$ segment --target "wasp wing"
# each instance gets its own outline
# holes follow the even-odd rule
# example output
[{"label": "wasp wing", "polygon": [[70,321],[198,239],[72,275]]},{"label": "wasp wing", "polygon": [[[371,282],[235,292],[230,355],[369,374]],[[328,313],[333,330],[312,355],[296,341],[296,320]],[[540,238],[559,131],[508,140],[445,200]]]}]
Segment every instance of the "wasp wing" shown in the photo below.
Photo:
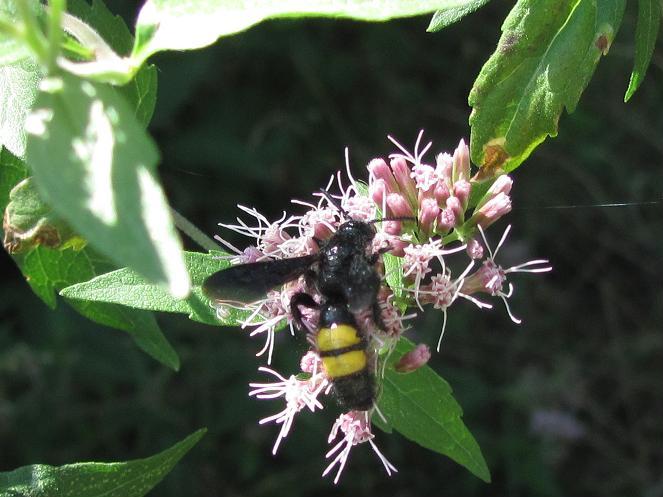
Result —
[{"label": "wasp wing", "polygon": [[313,264],[319,259],[317,254],[270,261],[264,261],[233,266],[213,274],[204,281],[202,288],[205,294],[213,300],[224,301],[232,301],[248,303],[261,299],[270,290],[300,276]]}]

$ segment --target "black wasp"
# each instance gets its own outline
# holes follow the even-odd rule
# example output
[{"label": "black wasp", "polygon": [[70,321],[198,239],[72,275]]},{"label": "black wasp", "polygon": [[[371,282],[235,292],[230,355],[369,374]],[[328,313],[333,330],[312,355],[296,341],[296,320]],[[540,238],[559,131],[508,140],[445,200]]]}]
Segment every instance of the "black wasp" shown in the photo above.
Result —
[{"label": "black wasp", "polygon": [[229,300],[250,303],[260,299],[270,290],[305,274],[323,297],[322,303],[318,304],[309,293],[298,292],[291,298],[291,314],[299,327],[303,328],[300,306],[319,309],[319,325],[315,337],[315,342],[328,378],[332,381],[337,398],[342,407],[348,410],[368,410],[373,406],[376,394],[374,377],[369,365],[368,336],[357,325],[353,313],[372,309],[376,325],[381,323],[377,297],[381,282],[376,266],[381,253],[386,252],[389,248],[371,254],[371,244],[376,234],[374,221],[368,222],[353,219],[323,190],[325,195],[347,219],[328,240],[318,241],[320,252],[306,256],[236,265],[213,274],[203,282],[203,290],[208,297],[221,302]]}]

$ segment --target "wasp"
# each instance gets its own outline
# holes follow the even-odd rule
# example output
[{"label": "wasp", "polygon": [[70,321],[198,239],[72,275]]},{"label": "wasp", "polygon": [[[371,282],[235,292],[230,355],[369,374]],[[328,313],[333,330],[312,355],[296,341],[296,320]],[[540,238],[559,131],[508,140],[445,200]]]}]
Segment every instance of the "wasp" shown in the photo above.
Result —
[{"label": "wasp", "polygon": [[304,275],[318,291],[323,299],[318,304],[309,293],[299,292],[293,295],[290,302],[290,310],[296,324],[303,329],[301,306],[319,310],[319,325],[312,338],[327,376],[331,380],[339,405],[348,410],[369,410],[375,402],[376,388],[368,351],[369,337],[357,324],[353,314],[370,309],[377,326],[382,324],[377,298],[382,280],[376,266],[381,254],[388,251],[388,247],[372,253],[371,246],[376,233],[374,223],[385,219],[366,222],[350,218],[345,210],[323,191],[325,195],[347,219],[328,240],[318,241],[319,252],[305,256],[236,265],[212,274],[203,282],[203,291],[211,300],[250,303],[261,298],[270,290]]}]

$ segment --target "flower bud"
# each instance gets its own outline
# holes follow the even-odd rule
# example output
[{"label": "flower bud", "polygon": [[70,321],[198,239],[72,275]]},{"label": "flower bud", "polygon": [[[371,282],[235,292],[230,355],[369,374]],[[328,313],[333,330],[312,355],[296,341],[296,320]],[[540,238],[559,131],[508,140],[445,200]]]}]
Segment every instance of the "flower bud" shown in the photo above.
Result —
[{"label": "flower bud", "polygon": [[371,176],[376,180],[380,179],[384,181],[386,187],[389,192],[399,192],[398,186],[391,169],[382,158],[375,158],[370,161],[367,167]]},{"label": "flower bud", "polygon": [[446,205],[446,200],[449,198],[450,194],[448,186],[442,181],[438,181],[437,185],[435,187],[434,192],[434,196],[440,206]]},{"label": "flower bud", "polygon": [[461,221],[463,218],[464,210],[459,199],[454,196],[450,196],[446,202],[446,207],[453,211],[455,218],[457,222]]},{"label": "flower bud", "polygon": [[450,184],[452,183],[453,163],[453,158],[449,153],[443,152],[438,155],[436,159],[436,173],[438,176],[438,178]]},{"label": "flower bud", "polygon": [[416,370],[425,365],[429,361],[431,354],[427,345],[423,344],[418,344],[416,347],[402,356],[395,366],[395,371],[402,373],[408,373]]},{"label": "flower bud", "polygon": [[500,175],[494,182],[488,190],[487,194],[493,197],[500,193],[509,194],[512,187],[513,181],[508,175]]},{"label": "flower bud", "polygon": [[387,195],[386,203],[389,210],[391,216],[396,217],[414,217],[414,212],[411,206],[407,201],[402,194],[398,193],[391,193]]},{"label": "flower bud", "polygon": [[467,207],[471,189],[471,185],[469,181],[462,179],[455,182],[453,187],[454,195],[459,200],[462,207],[463,213]]},{"label": "flower bud", "polygon": [[420,204],[419,217],[419,226],[423,233],[429,234],[431,231],[433,223],[441,212],[437,202],[434,198],[424,198]]},{"label": "flower bud", "polygon": [[418,190],[418,198],[417,205],[420,206],[422,205],[424,199],[434,199],[434,189],[430,188],[428,191]]},{"label": "flower bud", "polygon": [[406,160],[402,157],[395,157],[390,162],[391,168],[400,192],[404,194],[411,205],[416,205],[417,197],[415,184],[411,177],[410,178],[411,171],[407,164]]},{"label": "flower bud", "polygon": [[402,221],[384,221],[382,230],[390,235],[397,236],[402,233]]},{"label": "flower bud", "polygon": [[386,193],[387,188],[386,183],[383,179],[379,178],[380,179],[376,179],[369,184],[369,195],[375,204],[381,209],[384,204],[384,200]]},{"label": "flower bud", "polygon": [[453,173],[452,177],[454,182],[461,180],[469,181],[470,177],[470,166],[469,149],[462,138],[458,146],[455,150],[453,156]]},{"label": "flower bud", "polygon": [[469,257],[474,260],[482,259],[484,254],[484,250],[482,244],[477,238],[473,238],[469,240],[468,239],[467,244],[466,251]]},{"label": "flower bud", "polygon": [[391,254],[398,257],[405,257],[405,250],[404,250],[406,246],[410,245],[410,243],[406,241],[399,238],[394,237],[389,241],[391,249],[389,252]]},{"label": "flower bud", "polygon": [[472,225],[479,225],[484,229],[495,222],[501,217],[511,211],[512,206],[510,197],[506,194],[501,192],[489,200],[475,212],[470,220]]},{"label": "flower bud", "polygon": [[448,208],[444,208],[440,213],[438,217],[437,224],[437,231],[442,233],[446,233],[456,226],[456,217],[453,211]]},{"label": "flower bud", "polygon": [[501,175],[496,179],[477,204],[475,208],[475,212],[488,202],[490,200],[497,196],[500,193],[509,194],[512,187],[513,182],[511,178],[507,175]]}]

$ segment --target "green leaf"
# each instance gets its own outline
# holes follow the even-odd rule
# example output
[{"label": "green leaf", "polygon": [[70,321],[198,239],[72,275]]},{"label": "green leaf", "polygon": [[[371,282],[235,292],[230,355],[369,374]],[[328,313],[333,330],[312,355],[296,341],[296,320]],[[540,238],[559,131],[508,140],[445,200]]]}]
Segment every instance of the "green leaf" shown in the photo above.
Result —
[{"label": "green leaf", "polygon": [[[56,292],[70,285],[87,280],[114,268],[106,258],[97,254],[89,247],[78,251],[70,248],[65,250],[55,250],[42,247],[38,247],[25,254],[19,254],[14,258],[32,289],[51,309],[56,307]],[[174,370],[179,370],[179,357],[163,334],[153,314],[149,312],[125,307],[120,305],[97,302],[66,301],[66,302],[84,316],[100,324],[122,330],[128,333],[139,348],[158,361]]]},{"label": "green leaf", "polygon": [[453,397],[451,387],[428,366],[424,366],[413,372],[404,374],[396,372],[393,367],[403,354],[414,348],[414,344],[402,337],[387,362],[387,367],[379,400],[379,408],[386,418],[389,426],[420,445],[449,457],[486,482],[490,482],[490,473],[477,443],[461,419],[462,409]]},{"label": "green leaf", "polygon": [[168,474],[174,466],[205,434],[206,429],[201,429],[169,448],[151,457],[124,462],[105,463],[93,462],[76,463],[60,466],[53,466],[41,464],[21,467],[13,471],[0,473],[0,497],[140,497],[146,494]]},{"label": "green leaf", "polygon": [[382,258],[384,263],[386,282],[392,290],[396,298],[400,298],[403,294],[403,267],[402,267],[404,259],[402,257],[398,257],[388,253],[384,253]]},{"label": "green leaf", "polygon": [[[24,59],[31,57],[31,53],[27,45],[20,39],[4,29],[0,29],[0,65],[7,65],[16,63]],[[19,19],[15,1],[9,0],[3,0],[0,4],[0,22],[2,25],[9,26],[16,28],[20,21]]]},{"label": "green leaf", "polygon": [[44,247],[38,247],[26,253],[14,255],[14,259],[21,270],[31,288],[50,308],[55,309],[57,302],[55,292],[73,282],[85,281],[108,267],[113,268],[104,257],[95,258],[95,254],[87,248],[83,250],[75,250],[71,248],[63,250],[55,250]]},{"label": "green leaf", "polygon": [[476,164],[483,168],[479,173],[481,177],[492,177],[502,171],[511,171],[524,161],[538,144],[548,136],[556,136],[559,118],[564,108],[569,112],[573,112],[583,91],[588,83],[602,54],[606,53],[620,26],[626,0],[519,0],[505,21],[497,49],[483,67],[470,93],[469,102],[473,109],[470,119],[471,128],[471,157]]},{"label": "green leaf", "polygon": [[30,58],[21,60],[9,65],[0,66],[0,115],[0,144],[7,148],[11,153],[20,158],[24,157],[26,144],[25,121],[30,109],[36,98],[38,87],[42,74],[38,64]]},{"label": "green leaf", "polygon": [[180,360],[177,353],[168,341],[159,326],[153,313],[113,304],[98,303],[75,301],[67,301],[70,305],[82,315],[100,324],[125,331],[129,334],[137,346],[144,352],[164,365],[175,371],[179,371],[180,365]]},{"label": "green leaf", "polygon": [[[43,247],[36,247],[26,253],[14,255],[13,258],[33,290],[49,307],[56,308],[56,292],[65,287],[86,280],[116,268],[108,260],[87,247],[81,250],[54,250]],[[119,305],[100,303],[86,303],[66,301],[80,313],[98,323],[128,332],[140,348],[159,361],[175,370],[179,370],[179,358],[160,330],[154,316],[149,312],[129,309]],[[0,152],[0,210],[5,210],[9,202],[9,190],[26,178],[28,171],[22,161],[3,148]],[[7,239],[5,233],[5,246]]]},{"label": "green leaf", "polygon": [[[129,55],[134,43],[134,39],[123,19],[119,16],[112,13],[101,0],[94,0],[89,4],[83,0],[69,0],[67,6],[70,13],[94,28],[97,33],[102,37],[115,52],[121,55]],[[152,65],[146,65],[141,68],[133,79],[125,85],[118,87],[118,91],[126,98],[134,109],[138,120],[145,128],[149,123],[156,105],[157,87],[157,80],[158,76],[156,66]]]},{"label": "green leaf", "polygon": [[238,0],[231,1],[218,0],[148,0],[139,13],[136,29],[136,44],[132,53],[142,62],[153,53],[163,50],[179,50],[200,48],[212,44],[220,37],[243,31],[253,25],[270,18],[315,16],[324,17],[347,18],[368,21],[384,21],[394,18],[420,15],[435,11],[446,2],[438,0],[411,0],[407,1],[377,0]]},{"label": "green leaf", "polygon": [[0,146],[0,209],[4,212],[9,202],[9,196],[12,189],[22,180],[28,177],[28,172],[24,162],[10,152],[7,148]]},{"label": "green leaf", "polygon": [[3,222],[4,238],[4,248],[11,254],[27,251],[39,245],[43,245],[52,248],[59,248],[64,245],[71,245],[76,246],[85,243],[76,236],[68,225],[55,215],[50,207],[42,202],[34,186],[32,178],[26,178],[21,181],[11,190],[8,203],[5,210]]},{"label": "green leaf", "polygon": [[97,302],[75,301],[66,301],[82,315],[100,324],[125,331],[129,334],[137,346],[150,356],[174,371],[178,371],[180,367],[180,361],[177,353],[164,335],[152,312],[129,308],[120,305]]},{"label": "green leaf", "polygon": [[167,285],[172,295],[179,298],[187,296],[191,286],[181,251],[181,245],[174,228],[165,196],[157,180],[154,168],[158,158],[155,146],[123,99],[110,87],[65,75],[61,78],[51,79],[45,85],[28,120],[29,135],[27,157],[40,193],[46,202],[81,235],[118,265],[131,267],[153,282]]},{"label": "green leaf", "polygon": [[477,10],[489,2],[491,0],[447,0],[441,8],[435,12],[427,29],[428,32],[434,32],[442,30],[448,26],[457,22],[462,18],[471,13]]},{"label": "green leaf", "polygon": [[146,310],[187,314],[190,319],[213,325],[235,325],[247,316],[245,312],[229,310],[228,314],[223,320],[219,320],[207,297],[203,294],[201,286],[205,278],[215,272],[229,266],[229,262],[219,258],[219,254],[207,254],[195,252],[185,252],[185,260],[192,279],[192,293],[186,301],[173,299],[162,287],[150,283],[130,269],[124,268],[101,275],[91,280],[68,287],[59,293],[67,298],[100,302],[108,302]]},{"label": "green leaf", "polygon": [[638,88],[643,80],[652,57],[660,26],[661,20],[661,7],[660,0],[638,0],[639,9],[635,35],[636,41],[634,66],[626,93],[624,99],[625,103],[629,100]]},{"label": "green leaf", "polygon": [[135,109],[135,117],[146,129],[152,117],[156,106],[158,75],[156,66],[152,65],[144,65],[130,82],[123,86],[119,87],[119,91],[124,95]]}]

